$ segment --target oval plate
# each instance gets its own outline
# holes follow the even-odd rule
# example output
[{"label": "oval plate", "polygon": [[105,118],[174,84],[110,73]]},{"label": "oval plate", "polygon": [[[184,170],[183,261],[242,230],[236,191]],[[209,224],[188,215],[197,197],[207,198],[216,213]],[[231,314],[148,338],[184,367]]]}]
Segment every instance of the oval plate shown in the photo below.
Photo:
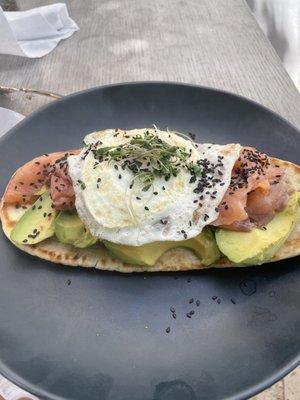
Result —
[{"label": "oval plate", "polygon": [[[8,242],[1,233],[0,244],[1,261],[0,298],[1,309],[0,338],[0,370],[8,378],[29,391],[46,399],[133,400],[197,400],[245,399],[267,387],[296,367],[300,357],[300,257],[257,268],[241,268],[222,270],[212,270],[174,274],[135,274],[127,275],[59,266],[24,254]],[[80,147],[84,135],[94,130],[116,127],[126,128],[147,127],[154,123],[160,127],[195,133],[197,141],[223,143],[238,142],[255,147],[272,155],[299,163],[300,136],[298,131],[286,121],[260,105],[235,95],[207,88],[171,83],[135,83],[100,87],[75,94],[54,102],[36,112],[19,124],[0,140],[0,189],[2,194],[8,180],[17,167],[36,156],[48,152]],[[170,307],[176,308],[177,319],[172,318]],[[193,308],[195,313],[190,319],[185,316]],[[198,298],[200,305],[194,304]]]}]

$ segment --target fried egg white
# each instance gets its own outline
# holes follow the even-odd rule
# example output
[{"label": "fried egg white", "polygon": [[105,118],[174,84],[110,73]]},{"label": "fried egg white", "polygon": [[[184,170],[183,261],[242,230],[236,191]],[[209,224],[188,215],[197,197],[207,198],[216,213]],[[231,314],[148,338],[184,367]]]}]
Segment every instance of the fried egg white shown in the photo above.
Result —
[{"label": "fried egg white", "polygon": [[191,182],[191,173],[183,168],[176,177],[172,177],[167,181],[162,177],[155,177],[152,188],[147,191],[143,191],[140,183],[136,182],[131,186],[134,176],[128,168],[123,169],[115,162],[104,161],[97,163],[92,151],[83,150],[80,154],[68,158],[70,176],[73,182],[76,200],[75,205],[79,215],[94,236],[116,243],[137,246],[157,241],[177,241],[191,238],[201,233],[203,227],[217,219],[219,213],[217,207],[221,201],[229,185],[233,166],[240,153],[241,148],[239,144],[220,145],[210,144],[196,144],[172,132],[162,131],[155,129],[136,129],[127,131],[113,129],[91,133],[84,138],[85,145],[97,143],[97,147],[116,146],[127,142],[137,135],[141,135],[147,131],[172,145],[183,147],[191,154],[189,160],[202,165],[203,173],[195,182]]}]

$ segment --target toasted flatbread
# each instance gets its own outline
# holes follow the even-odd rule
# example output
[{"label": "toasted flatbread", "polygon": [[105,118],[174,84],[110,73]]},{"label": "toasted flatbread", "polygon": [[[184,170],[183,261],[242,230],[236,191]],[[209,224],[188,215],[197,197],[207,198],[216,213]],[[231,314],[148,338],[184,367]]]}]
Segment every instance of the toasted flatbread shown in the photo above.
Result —
[{"label": "toasted flatbread", "polygon": [[[127,264],[112,256],[100,242],[88,248],[82,249],[60,243],[55,237],[53,237],[34,245],[21,245],[11,242],[17,247],[28,254],[33,255],[51,262],[65,265],[85,267],[126,273],[135,272],[155,272],[182,271],[203,269],[213,267],[217,268],[238,266],[238,265],[230,263],[228,259],[222,258],[212,265],[204,266],[192,251],[182,248],[177,248],[169,250],[161,256],[156,265],[150,267],[137,265]],[[300,215],[299,215],[293,231],[288,239],[269,262],[277,261],[300,255]],[[8,239],[10,240],[10,233],[17,222],[25,211],[21,208],[16,209],[14,205],[6,205],[2,198],[1,204],[0,213],[3,230]],[[295,190],[300,192],[300,166],[292,163],[273,158],[274,162],[284,168]]]}]

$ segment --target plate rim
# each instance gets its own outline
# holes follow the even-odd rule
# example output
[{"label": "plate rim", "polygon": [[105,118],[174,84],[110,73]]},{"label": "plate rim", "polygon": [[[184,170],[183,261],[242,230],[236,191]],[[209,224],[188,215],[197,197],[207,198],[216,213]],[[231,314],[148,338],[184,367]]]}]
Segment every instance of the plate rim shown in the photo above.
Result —
[{"label": "plate rim", "polygon": [[25,124],[39,113],[48,108],[54,107],[55,104],[71,99],[80,95],[100,90],[118,87],[134,86],[145,85],[149,86],[160,85],[186,87],[205,90],[209,92],[218,93],[227,96],[229,96],[244,102],[249,103],[260,108],[266,112],[271,114],[300,134],[300,127],[297,127],[286,118],[270,108],[262,104],[257,101],[242,95],[224,89],[216,88],[209,86],[173,81],[154,80],[154,81],[148,80],[150,81],[131,81],[101,85],[81,90],[65,95],[46,104],[33,111],[30,115],[24,118],[0,137],[0,147],[3,140],[5,140],[9,135],[13,134],[15,130]]},{"label": "plate rim", "polygon": [[[116,87],[145,86],[172,86],[185,87],[203,90],[213,93],[229,96],[241,101],[252,105],[272,115],[300,135],[300,128],[298,128],[284,117],[279,114],[268,107],[254,100],[242,95],[223,89],[189,83],[170,81],[157,80],[149,81],[142,81],[122,82],[96,86],[71,93],[40,107],[18,123],[4,134],[0,139],[0,148],[4,141],[12,135],[25,124],[37,115],[45,110],[53,107],[57,104],[68,101],[70,99],[86,94]],[[300,348],[299,352],[281,368],[267,378],[257,384],[224,399],[225,400],[245,400],[263,391],[277,382],[300,365]],[[58,396],[42,389],[38,386],[21,377],[5,365],[0,358],[0,373],[8,380],[29,393],[47,400],[66,400],[70,398]]]}]

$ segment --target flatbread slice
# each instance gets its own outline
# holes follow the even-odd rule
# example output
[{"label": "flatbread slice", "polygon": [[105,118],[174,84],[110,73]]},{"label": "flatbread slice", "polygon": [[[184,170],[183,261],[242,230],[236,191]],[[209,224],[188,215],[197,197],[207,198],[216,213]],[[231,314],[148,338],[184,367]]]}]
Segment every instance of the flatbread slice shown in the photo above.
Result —
[{"label": "flatbread slice", "polygon": [[[16,247],[29,254],[54,263],[66,265],[100,269],[101,270],[116,271],[125,273],[138,272],[160,272],[177,271],[198,270],[212,267],[219,268],[238,266],[238,265],[230,263],[228,259],[222,258],[212,265],[204,266],[192,251],[182,248],[177,248],[169,250],[161,256],[156,265],[150,267],[137,265],[127,264],[114,257],[108,252],[103,244],[98,243],[88,248],[82,249],[60,243],[54,236],[44,241],[34,245],[20,245],[12,242]],[[300,215],[299,215],[293,231],[288,239],[275,255],[269,262],[278,261],[300,255]],[[15,206],[5,204],[2,199],[1,203],[0,214],[3,230],[8,239],[10,240],[10,233],[17,222],[21,217],[25,211],[21,208],[17,209]],[[300,166],[289,162],[273,158],[274,163],[285,169],[291,183],[296,191],[300,191]]]}]

